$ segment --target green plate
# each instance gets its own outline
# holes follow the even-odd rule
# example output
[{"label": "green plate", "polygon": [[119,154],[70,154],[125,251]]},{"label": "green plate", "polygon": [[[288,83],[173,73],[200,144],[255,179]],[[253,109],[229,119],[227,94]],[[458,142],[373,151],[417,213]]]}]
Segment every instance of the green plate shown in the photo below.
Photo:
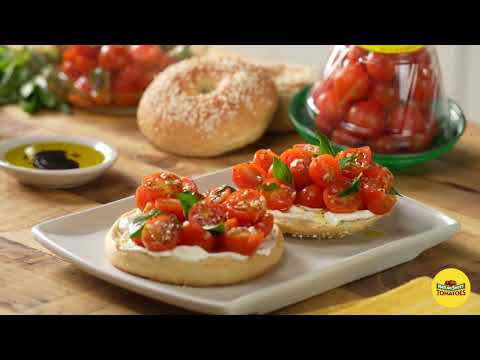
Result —
[{"label": "green plate", "polygon": [[[394,171],[403,170],[408,168],[437,158],[451,151],[453,147],[459,140],[465,131],[466,121],[463,112],[456,102],[448,98],[448,110],[449,116],[441,120],[441,130],[435,139],[433,146],[430,150],[418,153],[402,154],[374,154],[374,160],[378,163],[383,165]],[[319,132],[316,128],[314,120],[308,112],[306,104],[310,91],[310,85],[296,94],[292,100],[289,107],[289,112],[291,120],[296,130],[300,136],[310,143],[317,143],[315,132]],[[346,147],[332,143],[333,150],[337,153]]]}]

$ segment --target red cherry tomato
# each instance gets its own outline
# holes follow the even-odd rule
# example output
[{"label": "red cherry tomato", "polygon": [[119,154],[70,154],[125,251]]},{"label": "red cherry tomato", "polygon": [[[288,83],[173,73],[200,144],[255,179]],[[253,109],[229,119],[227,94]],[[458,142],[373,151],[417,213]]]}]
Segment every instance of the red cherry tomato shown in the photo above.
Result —
[{"label": "red cherry tomato", "polygon": [[326,188],[325,189],[323,195],[325,205],[328,210],[334,213],[351,213],[359,210],[362,205],[362,201],[359,193],[357,193],[345,196],[341,196],[342,192],[351,186],[351,181],[347,180],[343,178],[340,178],[334,183]]},{"label": "red cherry tomato", "polygon": [[312,97],[313,99],[317,99],[322,93],[330,91],[333,87],[333,82],[330,78],[326,79],[327,80],[317,82],[314,86],[312,90]]},{"label": "red cherry tomato", "polygon": [[348,129],[359,136],[368,139],[378,138],[382,133],[384,129],[385,117],[385,113],[383,110],[382,105],[372,100],[368,100],[366,101],[361,101],[354,104],[350,109],[347,118],[348,123],[355,125],[349,129]]},{"label": "red cherry tomato", "polygon": [[266,238],[269,234],[270,234],[273,228],[274,222],[274,217],[270,213],[266,213],[264,217],[257,223],[254,226],[257,230],[262,232]]},{"label": "red cherry tomato", "polygon": [[324,206],[323,193],[323,189],[315,185],[309,185],[297,193],[296,202],[297,204],[311,208],[323,208]]},{"label": "red cherry tomato", "polygon": [[283,162],[289,167],[291,163],[296,160],[303,160],[306,164],[310,165],[311,157],[310,152],[307,151],[299,148],[291,148],[283,152],[280,156],[280,160]]},{"label": "red cherry tomato", "polygon": [[153,174],[144,177],[142,184],[137,190],[136,195],[136,199],[137,207],[142,210],[148,202],[153,202],[159,198],[176,198],[177,194],[183,191],[181,178],[171,172],[161,172]]},{"label": "red cherry tomato", "polygon": [[427,78],[420,76],[418,76],[415,81],[413,87],[413,97],[416,101],[421,102],[427,102],[431,103],[435,95],[436,89],[436,84],[435,79],[431,78]]},{"label": "red cherry tomato", "polygon": [[320,147],[315,145],[309,144],[297,144],[292,147],[294,149],[299,149],[303,151],[306,151],[311,157],[316,156],[321,154],[321,152]]},{"label": "red cherry tomato", "polygon": [[345,58],[346,62],[345,65],[351,65],[356,63],[361,62],[366,55],[366,51],[354,45],[350,45],[348,48],[348,52],[346,53]]},{"label": "red cherry tomato", "polygon": [[383,54],[373,53],[373,52],[368,55],[366,62],[366,68],[369,75],[373,78],[377,80],[384,81],[388,82],[394,79],[395,75],[395,63],[391,56]]},{"label": "red cherry tomato", "polygon": [[414,53],[413,54],[413,60],[418,64],[426,65],[427,66],[431,65],[432,59],[430,55],[428,50],[425,48],[422,49]]},{"label": "red cherry tomato", "polygon": [[378,191],[371,191],[366,194],[366,198],[365,200],[367,209],[373,213],[377,215],[382,215],[388,213],[394,206],[396,202],[396,196],[387,193],[384,191],[380,190]]},{"label": "red cherry tomato", "polygon": [[131,65],[126,65],[112,75],[112,91],[120,93],[135,93],[142,92],[148,85],[148,81],[144,81],[145,74],[142,69]]},{"label": "red cherry tomato", "polygon": [[74,83],[74,88],[83,93],[87,95],[92,91],[92,85],[90,79],[86,76],[81,76],[77,78]]},{"label": "red cherry tomato", "polygon": [[315,105],[318,112],[318,117],[323,120],[328,121],[326,120],[336,123],[341,120],[345,117],[347,111],[346,106],[347,101],[338,96],[336,92],[331,90],[332,91],[328,91],[320,93],[314,100]]},{"label": "red cherry tomato", "polygon": [[183,214],[183,209],[179,200],[177,199],[163,199],[159,198],[161,199],[156,199],[154,203],[154,208],[158,209],[166,213],[167,214],[174,214],[181,223],[185,220],[184,212]]},{"label": "red cherry tomato", "polygon": [[340,170],[337,160],[331,155],[326,154],[313,158],[313,159],[309,167],[309,175],[314,184],[321,188],[324,188],[329,185],[336,181],[337,178],[340,174]]},{"label": "red cherry tomato", "polygon": [[220,204],[216,204],[208,203],[205,201],[200,201],[193,205],[190,210],[188,216],[188,220],[193,223],[195,223],[205,228],[214,227],[224,222],[227,218],[226,214],[226,210],[224,206]]},{"label": "red cherry tomato", "polygon": [[212,252],[216,249],[218,241],[214,236],[207,231],[203,229],[200,225],[189,221],[185,221],[182,226],[182,234],[180,244],[188,246],[198,246],[202,248],[208,252]]},{"label": "red cherry tomato", "polygon": [[223,246],[222,246],[225,251],[229,251],[239,253],[246,256],[253,254],[263,241],[265,237],[263,232],[251,227],[236,227],[227,231],[224,237],[222,238]]},{"label": "red cherry tomato", "polygon": [[272,150],[268,149],[261,149],[256,152],[254,156],[254,163],[258,165],[260,167],[266,172],[268,172],[273,162],[273,158],[278,158],[278,155],[273,152]]},{"label": "red cherry tomato", "polygon": [[398,90],[397,86],[391,83],[375,82],[372,85],[369,97],[371,100],[375,101],[383,106],[387,110],[391,109],[394,106],[399,102],[399,97]]},{"label": "red cherry tomato", "polygon": [[223,186],[217,187],[209,191],[206,196],[205,201],[208,203],[219,204],[223,204],[228,198],[235,190],[235,189],[229,186],[225,185]]},{"label": "red cherry tomato", "polygon": [[154,67],[161,70],[170,65],[174,61],[164,52],[163,52],[159,45],[133,45],[130,50],[130,54],[133,59],[144,66],[150,67]]},{"label": "red cherry tomato", "polygon": [[251,189],[245,189],[232,193],[224,203],[227,210],[227,214],[228,218],[237,218],[239,225],[252,225],[259,221],[266,213],[266,201],[259,191]]},{"label": "red cherry tomato", "polygon": [[259,188],[260,192],[263,196],[266,201],[266,207],[270,210],[274,210],[287,211],[293,205],[295,200],[296,194],[295,190],[291,187],[286,185],[280,181],[276,179],[271,178],[266,180]]},{"label": "red cherry tomato", "polygon": [[182,190],[185,192],[197,193],[198,191],[198,189],[196,183],[191,179],[187,177],[183,177],[181,178],[182,186]]},{"label": "red cherry tomato", "polygon": [[410,136],[406,142],[410,143],[409,144],[409,150],[412,152],[419,152],[424,151],[429,148],[431,147],[433,141],[434,135],[434,134],[435,133],[426,131],[427,132],[416,133]]},{"label": "red cherry tomato", "polygon": [[109,70],[120,70],[131,62],[131,58],[128,50],[126,46],[118,45],[103,45],[101,48],[99,58],[99,65],[103,68]]},{"label": "red cherry tomato", "polygon": [[372,162],[372,155],[370,147],[366,146],[367,147],[356,148],[352,148],[342,151],[336,155],[335,159],[339,164],[341,171],[343,175],[349,178],[354,178],[361,173],[365,171],[371,166]]},{"label": "red cherry tomato", "polygon": [[362,177],[362,187],[374,187],[383,189],[387,192],[389,192],[391,188],[393,183],[394,177],[390,170],[387,168],[382,166],[375,163],[372,163],[370,167],[365,171]]},{"label": "red cherry tomato", "polygon": [[400,152],[404,150],[408,150],[409,143],[405,141],[404,137],[395,135],[386,135],[371,143],[372,148],[375,153],[386,154],[391,154]]},{"label": "red cherry tomato", "polygon": [[86,45],[69,45],[63,53],[63,63],[69,63],[66,67],[70,67],[70,73],[74,74],[86,75],[90,73],[97,65],[97,59],[99,48],[97,47]]},{"label": "red cherry tomato", "polygon": [[342,128],[339,127],[333,131],[332,136],[331,134],[331,139],[334,143],[350,147],[359,147],[363,145],[364,145],[365,141],[357,136],[357,135],[346,129]]},{"label": "red cherry tomato", "polygon": [[338,125],[340,122],[340,120],[332,120],[320,114],[316,116],[316,118],[315,123],[318,130],[322,133],[327,136],[331,136],[330,135]]},{"label": "red cherry tomato", "polygon": [[306,162],[305,159],[295,159],[290,163],[289,168],[294,180],[293,182],[296,190],[300,190],[305,187],[312,183],[309,174],[309,165],[310,161]]},{"label": "red cherry tomato", "polygon": [[405,105],[401,104],[394,108],[389,114],[387,118],[386,125],[388,130],[393,133],[401,133],[406,135],[410,135],[419,132],[425,132],[425,119],[421,111],[417,105],[413,104],[407,104]]},{"label": "red cherry tomato", "polygon": [[181,242],[181,225],[174,215],[160,215],[149,220],[145,225],[142,232],[142,241],[144,245],[148,250],[156,252],[168,250],[175,248]]},{"label": "red cherry tomato", "polygon": [[266,172],[262,168],[256,164],[252,163],[244,163],[233,166],[232,180],[236,186],[243,189],[245,188],[254,189],[262,183],[267,176]]},{"label": "red cherry tomato", "polygon": [[358,63],[356,64],[347,66],[339,71],[333,78],[333,89],[340,101],[344,103],[360,100],[367,97],[370,87],[370,82],[369,77],[363,65]]},{"label": "red cherry tomato", "polygon": [[74,80],[81,76],[81,74],[75,66],[75,64],[73,61],[69,60],[64,60],[62,63],[62,72],[68,76],[69,78]]}]

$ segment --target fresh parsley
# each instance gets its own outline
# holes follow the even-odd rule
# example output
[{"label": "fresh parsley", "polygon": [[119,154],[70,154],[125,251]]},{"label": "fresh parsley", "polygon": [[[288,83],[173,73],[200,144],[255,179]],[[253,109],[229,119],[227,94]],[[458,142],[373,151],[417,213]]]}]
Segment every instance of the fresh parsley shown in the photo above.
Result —
[{"label": "fresh parsley", "polygon": [[363,174],[361,172],[355,179],[350,186],[341,192],[340,191],[339,197],[344,197],[358,193],[360,190],[361,182],[361,178]]},{"label": "fresh parsley", "polygon": [[274,156],[273,161],[272,170],[273,176],[277,179],[285,182],[291,185],[293,184],[293,177],[291,172],[287,165],[284,163],[279,159],[275,157]]},{"label": "fresh parsley", "polygon": [[180,201],[185,217],[188,217],[189,212],[192,206],[196,204],[200,200],[195,193],[189,192],[178,193],[177,197]]},{"label": "fresh parsley", "polygon": [[164,214],[161,210],[157,209],[152,209],[149,213],[141,215],[135,218],[132,222],[129,227],[129,237],[132,238],[136,238],[140,236],[145,225],[149,220],[157,216]]}]

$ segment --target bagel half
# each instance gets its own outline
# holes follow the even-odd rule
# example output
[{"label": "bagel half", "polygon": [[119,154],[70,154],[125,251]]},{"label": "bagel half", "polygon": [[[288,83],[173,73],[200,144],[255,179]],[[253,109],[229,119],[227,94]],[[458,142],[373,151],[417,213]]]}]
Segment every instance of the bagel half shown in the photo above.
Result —
[{"label": "bagel half", "polygon": [[249,257],[242,257],[245,259],[236,259],[229,257],[210,257],[197,261],[187,261],[173,256],[163,257],[155,257],[146,252],[122,250],[120,244],[122,240],[119,224],[121,219],[132,214],[132,212],[123,215],[117,220],[108,233],[105,240],[105,248],[107,257],[113,265],[119,269],[128,273],[150,279],[158,282],[198,287],[230,285],[253,279],[260,276],[270,270],[280,261],[284,251],[284,240],[281,231],[275,225],[272,232],[274,244],[268,256],[257,253]]},{"label": "bagel half", "polygon": [[288,234],[294,237],[305,237],[325,239],[340,238],[360,232],[371,226],[386,215],[375,215],[367,219],[362,219],[350,221],[343,221],[335,225],[328,222],[325,214],[328,213],[324,210],[309,210],[310,216],[302,218],[303,217],[290,217],[278,211],[270,211],[274,217],[275,223],[281,230],[284,234]]}]

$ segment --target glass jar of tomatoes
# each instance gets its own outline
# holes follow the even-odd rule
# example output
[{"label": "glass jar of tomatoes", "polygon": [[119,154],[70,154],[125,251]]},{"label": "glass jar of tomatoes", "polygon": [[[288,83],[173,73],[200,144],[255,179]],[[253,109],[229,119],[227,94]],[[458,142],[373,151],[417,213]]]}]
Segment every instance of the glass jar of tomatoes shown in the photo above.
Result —
[{"label": "glass jar of tomatoes", "polygon": [[433,141],[439,130],[439,120],[447,114],[447,107],[442,88],[441,75],[438,59],[434,46],[428,45],[336,45],[333,50],[325,67],[322,79],[313,86],[307,103],[308,113],[314,118],[318,130],[329,136],[331,140],[339,145],[354,147],[369,145],[376,153],[409,153],[423,151],[431,147]]},{"label": "glass jar of tomatoes", "polygon": [[156,75],[169,65],[192,56],[191,46],[186,45],[63,45],[61,53],[61,58],[56,80],[51,82],[51,87],[75,106],[85,108],[106,107],[110,106],[119,107],[131,107],[136,106],[144,91]]}]

